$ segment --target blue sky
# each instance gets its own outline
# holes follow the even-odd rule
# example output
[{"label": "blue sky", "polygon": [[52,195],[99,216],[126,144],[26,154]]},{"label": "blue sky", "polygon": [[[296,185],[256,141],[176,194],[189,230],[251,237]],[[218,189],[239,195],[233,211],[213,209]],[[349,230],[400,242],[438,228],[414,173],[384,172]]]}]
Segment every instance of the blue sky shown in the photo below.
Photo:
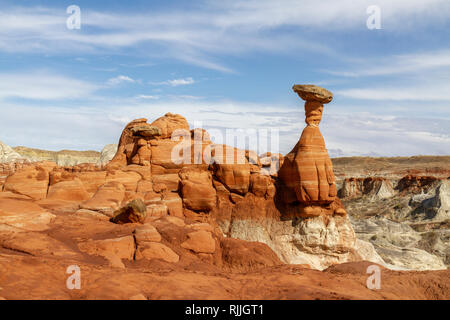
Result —
[{"label": "blue sky", "polygon": [[[450,0],[315,1],[304,0],[160,1],[0,1],[0,107],[0,140],[7,144],[49,149],[101,149],[105,144],[116,143],[125,124],[134,118],[147,117],[152,120],[168,112],[181,113],[192,123],[200,120],[205,128],[272,128],[280,130],[280,151],[286,153],[296,143],[304,126],[303,102],[290,90],[293,84],[311,83],[325,87],[334,93],[334,100],[326,106],[321,128],[331,156],[363,155],[402,156],[422,154],[450,154]],[[68,30],[66,7],[77,4],[81,10],[81,29]],[[365,10],[371,5],[378,5],[381,13],[381,29],[368,30],[366,23],[369,16]]]}]

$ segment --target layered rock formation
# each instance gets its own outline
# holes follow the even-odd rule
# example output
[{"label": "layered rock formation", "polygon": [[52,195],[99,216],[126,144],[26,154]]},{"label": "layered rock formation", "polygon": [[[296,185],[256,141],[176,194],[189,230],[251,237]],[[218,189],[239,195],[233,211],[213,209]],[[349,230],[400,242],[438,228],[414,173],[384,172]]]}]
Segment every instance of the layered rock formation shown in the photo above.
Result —
[{"label": "layered rock formation", "polygon": [[23,159],[23,158],[20,154],[15,151],[9,146],[5,144],[0,141],[0,163],[8,163],[15,162],[15,161]]},{"label": "layered rock formation", "polygon": [[[366,165],[359,170],[359,165],[354,165],[350,171],[356,177],[350,178],[338,179],[339,193],[349,213],[358,238],[371,243],[382,258],[394,268],[422,270],[441,269],[450,266],[450,220],[448,203],[450,198],[448,157],[425,157],[410,157],[410,166],[406,168],[405,158],[361,159]],[[354,159],[335,159],[335,165],[338,172],[343,172]]]},{"label": "layered rock formation", "polygon": [[100,157],[100,153],[93,151],[75,151],[71,150],[51,151],[37,149],[24,147],[20,146],[13,149],[22,156],[21,157],[26,159],[31,162],[50,161],[54,162],[61,166],[73,166],[84,163],[96,163]]},{"label": "layered rock formation", "polygon": [[91,163],[100,166],[106,165],[115,156],[117,149],[117,144],[112,144],[106,145],[101,152],[91,151],[76,151],[72,150],[50,151],[24,147],[22,146],[12,148],[0,142],[0,164],[30,163],[34,162],[49,161],[54,162],[60,166],[74,166],[86,163]]},{"label": "layered rock formation", "polygon": [[118,145],[116,144],[109,144],[105,146],[100,153],[99,159],[97,160],[96,164],[100,166],[104,166],[108,164],[114,157],[117,152]]},{"label": "layered rock formation", "polygon": [[279,175],[282,181],[287,188],[283,189],[286,193],[284,203],[298,203],[300,211],[300,215],[304,217],[309,217],[325,215],[346,215],[345,210],[337,198],[337,192],[335,179],[332,164],[325,146],[324,140],[319,128],[319,124],[322,118],[323,108],[323,104],[331,102],[332,98],[331,92],[319,87],[312,85],[294,85],[293,89],[305,102],[305,121],[307,125],[303,131],[299,141],[292,151],[285,156],[283,166],[280,168]]},{"label": "layered rock formation", "polygon": [[[0,294],[7,298],[82,298],[125,299],[139,297],[155,299],[244,298],[386,298],[391,297],[448,298],[448,271],[420,274],[386,272],[383,276],[393,282],[381,294],[361,287],[368,261],[392,267],[426,269],[443,269],[436,257],[438,252],[445,255],[445,239],[418,232],[429,225],[412,224],[409,229],[382,219],[367,220],[366,224],[357,220],[364,210],[354,210],[358,200],[370,196],[369,204],[413,192],[417,220],[433,215],[437,224],[444,223],[448,217],[448,186],[445,181],[408,176],[395,183],[386,180],[359,178],[337,181],[318,126],[325,103],[331,102],[331,93],[315,86],[295,86],[294,90],[306,101],[305,110],[307,125],[294,149],[286,157],[270,153],[259,156],[251,151],[213,143],[206,131],[198,128],[191,129],[184,117],[169,113],[151,123],[144,119],[133,120],[124,128],[114,157],[110,163],[60,166],[53,162],[17,163],[1,166],[0,193],[0,268],[11,276],[0,280]],[[66,266],[75,264],[81,266],[86,281],[81,292],[66,290],[66,279],[59,276],[43,276],[58,267],[64,273]],[[263,278],[265,285],[242,291],[242,284]],[[339,192],[348,206],[349,215],[338,198],[336,185],[343,186]],[[40,290],[30,290],[28,283],[40,283]],[[300,294],[297,285],[312,289]],[[12,280],[19,276],[25,280],[19,284]],[[415,191],[428,191],[426,198]],[[400,283],[408,278],[408,289]],[[311,278],[326,284],[313,284]],[[326,270],[319,273],[308,269]],[[104,151],[110,155],[112,147]]]},{"label": "layered rock formation", "polygon": [[[149,124],[146,119],[135,119],[124,128],[114,158],[102,169],[93,165],[70,167],[60,167],[48,162],[31,164],[9,175],[4,182],[3,190],[38,201],[40,206],[53,210],[69,211],[78,209],[97,212],[109,217],[120,214],[119,221],[144,222],[149,218],[167,216],[186,218],[220,227],[221,233],[228,237],[266,243],[284,263],[296,263],[307,264],[314,268],[322,269],[332,264],[363,259],[381,262],[370,246],[360,254],[357,249],[362,245],[356,241],[355,235],[336,194],[333,171],[322,137],[317,126],[321,116],[321,102],[332,100],[329,92],[315,87],[302,87],[301,95],[314,101],[307,101],[306,114],[308,125],[294,150],[283,160],[280,155],[265,154],[260,157],[250,151],[212,143],[207,132],[201,129],[190,129],[186,119],[179,115],[169,113]],[[128,208],[115,212],[131,200],[142,201],[147,209],[146,218],[129,218]],[[279,179],[272,163],[282,163]],[[290,201],[285,195],[294,194],[294,201]]]}]

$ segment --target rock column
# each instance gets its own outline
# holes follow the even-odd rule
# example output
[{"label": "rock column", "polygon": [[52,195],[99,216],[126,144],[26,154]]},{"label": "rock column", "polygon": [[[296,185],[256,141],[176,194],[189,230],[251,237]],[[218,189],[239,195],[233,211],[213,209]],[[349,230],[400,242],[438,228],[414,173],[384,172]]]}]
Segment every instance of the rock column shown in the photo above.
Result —
[{"label": "rock column", "polygon": [[328,154],[323,137],[319,129],[319,124],[322,118],[323,108],[324,104],[331,102],[332,98],[332,93],[325,89],[314,85],[294,85],[293,90],[305,101],[305,121],[307,125],[304,129],[299,141],[291,152],[287,155],[279,173],[281,179],[287,188],[287,192],[291,193],[290,197],[285,197],[285,202],[292,204],[298,204],[300,209],[300,215],[304,217],[337,214],[342,215],[346,214],[345,210],[337,197],[337,190],[331,161]]}]

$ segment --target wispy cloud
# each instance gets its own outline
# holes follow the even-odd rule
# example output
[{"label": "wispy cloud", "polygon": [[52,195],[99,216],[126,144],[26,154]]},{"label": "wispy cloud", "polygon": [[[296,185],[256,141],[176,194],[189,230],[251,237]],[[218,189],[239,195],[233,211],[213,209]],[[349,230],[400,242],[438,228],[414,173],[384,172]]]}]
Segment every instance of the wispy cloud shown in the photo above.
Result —
[{"label": "wispy cloud", "polygon": [[[366,8],[374,1],[334,0],[315,1],[311,0],[286,0],[282,1],[262,0],[232,0],[226,1],[205,1],[201,7],[193,6],[185,10],[113,13],[115,12],[100,12],[83,8],[81,30],[75,31],[65,28],[65,11],[52,8],[43,8],[3,7],[0,16],[0,50],[6,52],[82,53],[120,52],[132,47],[141,47],[146,54],[150,53],[165,58],[172,58],[206,68],[224,72],[234,72],[233,68],[223,64],[222,56],[256,52],[270,52],[293,53],[297,51],[322,52],[334,52],[327,44],[314,37],[309,37],[300,29],[290,29],[285,27],[304,28],[314,28],[318,30],[364,30],[367,17]],[[446,23],[450,16],[450,3],[446,0],[429,0],[425,2],[421,0],[378,0],[377,4],[382,8],[383,30],[391,28],[398,32],[405,30],[409,31],[423,24],[439,26]],[[275,29],[279,32],[276,37],[271,34]]]},{"label": "wispy cloud", "polygon": [[414,101],[450,101],[450,82],[445,83],[435,83],[431,85],[406,85],[386,86],[370,88],[358,88],[338,90],[335,93],[339,95],[356,99],[371,100]]},{"label": "wispy cloud", "polygon": [[56,100],[80,98],[84,98],[92,94],[95,90],[100,89],[98,85],[66,76],[44,71],[30,71],[32,72],[14,73],[0,73],[0,99],[12,98],[16,98],[40,100]]},{"label": "wispy cloud", "polygon": [[443,69],[450,69],[450,49],[441,49],[439,50],[388,56],[376,59],[365,59],[363,62],[359,61],[352,61],[353,69],[341,71],[337,70],[321,70],[332,75],[347,77],[355,77],[378,76],[420,73],[427,71],[440,71]]},{"label": "wispy cloud", "polygon": [[160,98],[160,96],[154,95],[138,95],[137,98],[139,99],[143,99],[156,100]]},{"label": "wispy cloud", "polygon": [[174,87],[179,86],[190,85],[195,83],[195,80],[191,77],[187,77],[189,78],[184,78],[169,80],[164,81],[160,82],[149,82],[149,84],[154,85],[168,85]]},{"label": "wispy cloud", "polygon": [[108,79],[106,83],[108,84],[106,85],[113,86],[118,85],[122,83],[134,83],[137,81],[128,76],[123,75],[119,75],[119,76],[112,78]]},{"label": "wispy cloud", "polygon": [[346,89],[339,89],[335,91],[335,94],[350,98],[367,100],[388,101],[450,101],[450,62],[450,49],[447,48],[438,50],[428,51],[398,55],[384,56],[380,58],[368,58],[363,61],[357,60],[352,62],[352,67],[344,71],[328,70],[322,70],[322,71],[342,79],[353,80],[363,78],[365,85],[363,86],[357,85],[358,82],[347,82]]},{"label": "wispy cloud", "polygon": [[[168,112],[178,113],[186,117],[192,127],[200,125],[209,131],[229,129],[279,129],[279,152],[288,153],[298,140],[304,125],[304,113],[298,109],[293,110],[283,105],[270,105],[247,103],[236,101],[168,101],[150,100],[146,102],[130,99],[119,102],[101,102],[109,104],[107,110],[101,106],[66,108],[46,106],[37,108],[25,105],[4,103],[0,125],[2,129],[2,140],[12,146],[26,144],[30,147],[57,149],[93,149],[100,150],[106,144],[117,142],[123,128],[128,122],[136,118],[147,117],[150,122]],[[334,113],[326,112],[320,127],[331,155],[349,156],[362,155],[407,156],[420,154],[439,155],[447,154],[450,149],[450,120],[435,118],[426,119],[411,117],[379,116],[369,112],[361,113]],[[30,125],[17,126],[17,122]],[[258,149],[257,145],[251,145],[251,149]],[[251,126],[247,120],[252,119]],[[40,126],[32,126],[37,122]]]}]

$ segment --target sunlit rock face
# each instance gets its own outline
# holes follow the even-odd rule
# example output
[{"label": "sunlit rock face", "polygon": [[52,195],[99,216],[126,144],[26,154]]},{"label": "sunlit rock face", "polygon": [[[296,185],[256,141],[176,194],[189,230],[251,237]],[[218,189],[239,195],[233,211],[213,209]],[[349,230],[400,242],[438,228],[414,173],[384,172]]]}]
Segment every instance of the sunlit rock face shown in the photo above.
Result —
[{"label": "sunlit rock face", "polygon": [[[382,263],[370,244],[358,242],[344,209],[337,196],[335,179],[323,138],[318,127],[323,112],[323,103],[331,102],[332,94],[316,86],[294,86],[295,91],[306,100],[306,126],[299,141],[288,156],[267,153],[259,156],[254,152],[212,142],[209,133],[199,128],[190,129],[186,119],[181,115],[168,113],[150,123],[145,119],[135,119],[124,127],[114,158],[98,167],[92,163],[62,168],[55,163],[35,163],[8,174],[5,178],[3,190],[34,201],[45,210],[77,215],[103,221],[112,217],[118,212],[127,212],[126,219],[119,220],[126,225],[131,221],[145,224],[167,217],[178,223],[190,221],[207,224],[201,233],[186,232],[186,237],[179,235],[183,250],[189,250],[214,263],[220,261],[214,248],[220,248],[219,242],[229,238],[266,243],[265,251],[272,252],[278,258],[270,260],[286,263],[306,264],[315,269],[323,269],[333,264],[351,261],[366,260]],[[180,254],[178,247],[168,248],[153,244],[141,248],[136,256],[147,259],[158,257],[175,264]],[[129,219],[130,214],[126,209],[128,203],[142,203],[139,217]],[[112,262],[115,266],[124,267],[115,257]],[[105,153],[109,159],[115,146]],[[214,232],[214,240],[207,232]],[[196,161],[199,151],[201,161]],[[126,249],[129,241],[124,239]],[[93,252],[101,250],[94,246]],[[128,251],[122,257],[129,257]]]},{"label": "sunlit rock face", "polygon": [[296,203],[299,207],[299,214],[303,217],[311,217],[325,215],[346,215],[345,210],[337,198],[337,189],[332,164],[325,146],[325,142],[319,128],[319,124],[322,118],[323,108],[323,104],[329,103],[332,99],[332,93],[325,89],[312,85],[294,85],[293,90],[305,101],[305,121],[307,125],[304,129],[299,141],[290,153],[286,155],[283,165],[280,169],[279,176],[284,186],[285,193],[282,201],[287,204],[291,204]]}]

